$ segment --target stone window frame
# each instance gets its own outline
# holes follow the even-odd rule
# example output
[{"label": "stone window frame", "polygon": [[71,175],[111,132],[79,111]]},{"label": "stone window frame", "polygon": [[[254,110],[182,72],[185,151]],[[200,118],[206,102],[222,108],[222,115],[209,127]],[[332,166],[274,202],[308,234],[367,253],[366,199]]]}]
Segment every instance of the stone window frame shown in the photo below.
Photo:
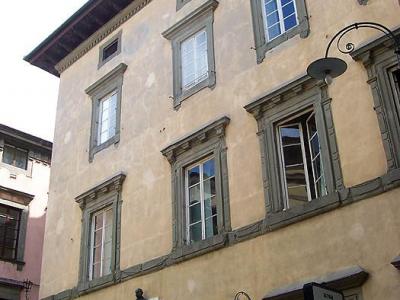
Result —
[{"label": "stone window frame", "polygon": [[[85,91],[90,97],[92,101],[92,108],[91,125],[89,149],[89,162],[92,162],[96,153],[108,147],[113,144],[117,144],[120,140],[121,107],[123,79],[123,75],[127,68],[127,64],[121,63],[112,70],[90,86]],[[108,94],[109,94],[115,91],[117,92],[117,105],[116,124],[115,135],[102,144],[97,145],[98,133],[98,120],[100,101]]]},{"label": "stone window frame", "polygon": [[[387,37],[383,36],[368,42],[351,53],[353,59],[362,63],[367,72],[368,78],[367,82],[370,86],[373,98],[374,109],[377,115],[381,136],[387,162],[387,173],[390,175],[400,168],[400,118],[396,115],[395,98],[392,86],[392,79],[389,73],[398,66],[396,55],[394,52],[393,43]],[[400,27],[393,31],[397,38],[400,38]]]},{"label": "stone window frame", "polygon": [[[203,89],[207,87],[211,89],[215,87],[216,79],[214,49],[213,23],[214,21],[214,11],[218,5],[217,0],[209,0],[171,27],[162,33],[163,37],[171,41],[172,51],[173,81],[173,103],[174,109],[178,109],[183,101]],[[207,35],[208,74],[208,77],[186,91],[182,91],[181,52],[181,44],[188,38],[201,30],[205,30]]]},{"label": "stone window frame", "polygon": [[[122,30],[120,31],[112,37],[106,42],[99,47],[99,54],[98,69],[99,69],[105,64],[112,59],[117,56],[121,53],[122,45]],[[116,52],[115,52],[111,55],[105,59],[103,61],[103,53],[106,48],[110,45],[114,43],[116,40],[118,44]]]},{"label": "stone window frame", "polygon": [[180,10],[181,8],[191,1],[192,0],[176,0],[176,11]]},{"label": "stone window frame", "polygon": [[27,159],[27,167],[26,169],[22,169],[5,163],[1,160],[3,159],[4,145],[9,145],[17,147],[19,147],[18,143],[17,145],[13,142],[9,142],[5,140],[0,138],[0,167],[4,167],[10,171],[10,177],[12,178],[16,178],[16,176],[21,174],[26,176],[28,177],[32,177],[32,172],[34,160],[33,159],[34,154],[32,150],[28,150]]},{"label": "stone window frame", "polygon": [[[122,185],[126,177],[126,173],[120,172],[75,198],[76,203],[78,203],[82,211],[81,241],[80,252],[78,291],[80,292],[94,289],[107,284],[117,282],[121,276],[120,272],[120,247],[121,225],[121,216],[122,200],[121,195]],[[92,216],[95,213],[107,207],[112,207],[113,211],[112,253],[111,269],[111,273],[102,277],[89,280],[90,248],[90,231]]]},{"label": "stone window frame", "polygon": [[271,41],[267,42],[266,37],[262,4],[262,0],[251,0],[251,7],[253,27],[256,54],[257,58],[257,63],[260,64],[265,58],[267,52],[272,49],[276,47],[282,43],[292,38],[298,34],[302,39],[307,38],[310,32],[309,18],[307,11],[306,0],[295,0],[295,3],[297,11],[298,25],[285,32]]},{"label": "stone window frame", "polygon": [[20,222],[19,226],[18,241],[16,259],[10,260],[0,258],[1,261],[5,261],[16,264],[18,271],[22,271],[23,267],[25,264],[24,259],[25,249],[26,235],[29,216],[29,206],[30,202],[34,199],[34,195],[29,194],[1,186],[0,187],[0,204],[12,207],[21,210]]},{"label": "stone window frame", "polygon": [[[266,213],[266,219],[276,219],[277,223],[286,219],[288,214],[296,216],[309,213],[339,199],[339,192],[345,191],[341,169],[331,109],[331,99],[328,95],[326,84],[315,80],[306,75],[302,75],[271,91],[244,107],[250,113],[256,118],[258,125],[258,134],[260,142],[262,165],[262,173]],[[284,210],[284,194],[278,152],[278,145],[276,138],[275,124],[287,117],[310,108],[314,110],[320,144],[322,150],[321,155],[327,189],[327,195],[312,200],[301,206],[297,206]]]},{"label": "stone window frame", "polygon": [[[190,256],[201,251],[206,251],[206,249],[215,249],[224,246],[228,234],[231,230],[229,199],[227,156],[227,149],[225,141],[225,129],[231,120],[226,116],[222,117],[203,126],[194,132],[184,137],[162,150],[162,154],[166,157],[171,165],[172,192],[173,210],[173,243],[172,256],[176,258],[183,256]],[[185,174],[186,168],[196,162],[207,157],[213,157],[215,160],[215,168],[216,190],[218,217],[218,234],[209,238],[195,242],[191,244],[187,244],[186,227]]]}]

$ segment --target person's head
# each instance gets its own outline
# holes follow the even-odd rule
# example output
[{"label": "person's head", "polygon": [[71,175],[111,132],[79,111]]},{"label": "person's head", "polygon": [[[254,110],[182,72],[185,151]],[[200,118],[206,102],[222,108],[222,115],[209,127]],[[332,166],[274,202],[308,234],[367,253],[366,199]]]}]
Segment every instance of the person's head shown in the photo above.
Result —
[{"label": "person's head", "polygon": [[139,298],[143,296],[143,290],[141,288],[137,288],[139,289],[136,289],[135,293],[137,298]]}]

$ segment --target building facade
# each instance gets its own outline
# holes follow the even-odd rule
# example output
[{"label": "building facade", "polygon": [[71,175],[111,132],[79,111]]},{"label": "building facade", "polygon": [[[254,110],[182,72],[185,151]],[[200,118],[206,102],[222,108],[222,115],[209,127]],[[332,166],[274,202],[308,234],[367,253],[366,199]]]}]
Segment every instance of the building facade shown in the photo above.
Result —
[{"label": "building facade", "polygon": [[42,254],[50,173],[52,143],[4,125],[0,123],[0,299],[12,300],[27,299],[39,299],[39,292]]},{"label": "building facade", "polygon": [[87,3],[25,58],[30,63],[60,77],[52,172],[43,257],[40,297],[44,299],[134,299],[136,289],[141,287],[147,299],[233,299],[239,291],[246,291],[252,299],[302,299],[302,285],[315,281],[343,292],[347,299],[358,300],[397,299],[400,294],[399,273],[400,148],[399,72],[392,42],[377,31],[361,29],[348,34],[340,43],[341,50],[350,40],[357,47],[348,56],[332,48],[330,55],[339,56],[347,62],[348,70],[329,85],[306,76],[307,65],[323,55],[330,38],[344,26],[364,20],[383,23],[398,36],[400,6],[397,0],[344,0],[328,1],[306,0],[94,0]]}]

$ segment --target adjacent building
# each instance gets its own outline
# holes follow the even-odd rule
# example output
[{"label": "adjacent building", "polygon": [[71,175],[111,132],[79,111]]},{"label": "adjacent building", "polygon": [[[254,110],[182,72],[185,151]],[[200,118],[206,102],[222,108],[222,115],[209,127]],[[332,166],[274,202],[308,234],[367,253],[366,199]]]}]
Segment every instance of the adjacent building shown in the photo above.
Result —
[{"label": "adjacent building", "polygon": [[307,65],[325,54],[327,43],[341,28],[358,21],[371,21],[385,24],[399,37],[399,1],[314,0],[90,0],[26,57],[27,61],[60,78],[50,191],[43,256],[40,299],[134,299],[136,289],[141,288],[146,299],[193,299],[232,300],[239,291],[244,291],[254,300],[303,299],[302,288],[305,283],[317,282],[343,292],[347,300],[397,300],[400,294],[399,256],[400,252],[400,130],[399,71],[392,41],[375,30],[361,28],[346,35],[339,44],[341,51],[346,50],[345,44],[353,41],[355,48],[349,56],[332,47],[330,55],[339,56],[348,63],[348,71],[328,85],[306,75]]},{"label": "adjacent building", "polygon": [[39,294],[41,263],[49,185],[52,144],[53,143],[9,127],[0,123],[0,299],[12,300],[27,299],[39,299]]}]

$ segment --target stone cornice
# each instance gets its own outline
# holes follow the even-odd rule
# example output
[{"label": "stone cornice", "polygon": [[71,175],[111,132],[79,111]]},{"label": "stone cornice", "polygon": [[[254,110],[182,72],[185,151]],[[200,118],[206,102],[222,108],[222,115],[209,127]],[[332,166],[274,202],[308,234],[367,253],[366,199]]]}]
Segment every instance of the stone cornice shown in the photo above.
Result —
[{"label": "stone cornice", "polygon": [[215,10],[219,3],[218,1],[214,0],[209,0],[193,11],[182,19],[176,23],[171,27],[163,32],[162,36],[170,40],[180,31],[187,26],[191,26],[189,24],[196,21],[198,18],[211,10]]},{"label": "stone cornice", "polygon": [[182,153],[189,150],[195,145],[202,143],[214,137],[220,137],[225,135],[225,127],[230,123],[230,117],[224,116],[203,126],[192,133],[189,134],[172,143],[172,144],[161,150],[161,153],[167,158],[170,163],[174,162],[176,157]]},{"label": "stone cornice", "polygon": [[59,62],[55,66],[55,68],[60,74],[84,55],[104,39],[110,34],[120,27],[124,23],[136,14],[148,4],[153,0],[142,0],[140,1],[135,1],[128,6],[112,19],[82,43],[69,54]]},{"label": "stone cornice", "polygon": [[316,86],[319,82],[313,79],[306,74],[302,74],[294,79],[284,83],[276,88],[258,97],[254,100],[248,104],[244,106],[245,110],[250,113],[257,119],[262,116],[263,112],[280,103],[298,94]]},{"label": "stone cornice", "polygon": [[87,191],[76,197],[75,200],[82,209],[89,203],[100,197],[105,194],[114,191],[118,191],[121,189],[123,181],[125,180],[126,176],[125,172],[120,172],[115,175],[105,180],[101,183],[91,188]]},{"label": "stone cornice", "polygon": [[91,95],[96,92],[96,90],[102,87],[107,82],[108,82],[114,78],[119,76],[123,74],[127,68],[127,64],[121,63],[113,69],[94,83],[91,85],[85,90],[86,94]]},{"label": "stone cornice", "polygon": [[[353,51],[350,54],[353,59],[357,61],[366,61],[366,55],[370,60],[371,53],[393,47],[393,42],[389,37],[385,35],[382,35],[376,38],[376,37],[364,43]],[[399,26],[392,30],[392,31],[399,40],[400,36],[400,26]]]}]

